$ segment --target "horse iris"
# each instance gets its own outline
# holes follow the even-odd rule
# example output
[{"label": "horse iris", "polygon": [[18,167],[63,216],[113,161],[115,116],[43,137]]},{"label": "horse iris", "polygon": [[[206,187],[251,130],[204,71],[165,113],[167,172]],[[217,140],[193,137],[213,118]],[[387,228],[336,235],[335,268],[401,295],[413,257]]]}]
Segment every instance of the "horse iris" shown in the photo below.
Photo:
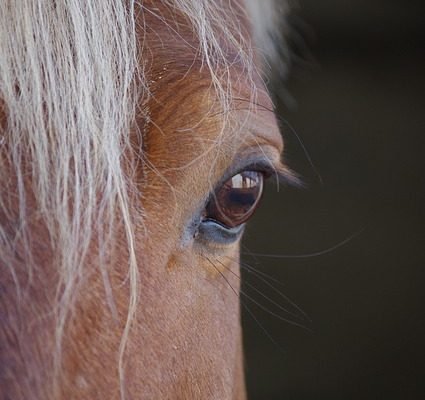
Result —
[{"label": "horse iris", "polygon": [[262,172],[254,171],[242,171],[226,181],[222,186],[217,189],[211,198],[206,208],[206,214],[204,218],[215,221],[226,227],[232,228],[240,225],[247,221],[252,215],[258,206],[263,190],[263,184],[264,176]]}]

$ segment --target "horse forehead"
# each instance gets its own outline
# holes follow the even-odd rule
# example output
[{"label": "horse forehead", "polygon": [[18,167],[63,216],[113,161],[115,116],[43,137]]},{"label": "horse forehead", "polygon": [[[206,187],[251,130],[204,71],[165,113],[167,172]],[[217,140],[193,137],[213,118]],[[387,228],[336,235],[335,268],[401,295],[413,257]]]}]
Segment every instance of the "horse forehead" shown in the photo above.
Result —
[{"label": "horse forehead", "polygon": [[[243,70],[232,65],[231,82],[234,90],[228,110],[223,110],[223,104],[216,98],[216,94],[211,82],[211,76],[208,72],[192,66],[191,71],[185,70],[180,63],[180,70],[163,71],[160,75],[154,78],[152,88],[152,98],[146,107],[151,123],[145,132],[146,146],[153,149],[148,143],[154,144],[155,152],[161,159],[163,150],[172,155],[171,159],[166,157],[168,163],[173,159],[178,162],[188,163],[201,152],[209,151],[215,147],[211,152],[217,151],[229,158],[233,158],[236,153],[240,153],[254,146],[263,145],[274,147],[276,151],[280,153],[283,147],[282,138],[276,122],[272,103],[259,78],[255,83],[255,87],[237,78],[243,74]],[[257,94],[254,101],[252,97],[253,93]]]},{"label": "horse forehead", "polygon": [[[227,52],[223,53],[224,58],[217,64],[216,76],[226,77],[222,83],[224,92],[231,88],[230,110],[226,116],[218,100],[213,108],[211,100],[215,95],[211,72],[199,51],[201,45],[191,29],[184,24],[180,25],[178,34],[167,26],[161,25],[165,22],[153,18],[152,22],[156,27],[145,38],[149,43],[147,56],[150,60],[147,75],[152,97],[148,104],[149,112],[158,119],[161,127],[165,121],[168,128],[163,130],[171,140],[173,135],[184,144],[184,131],[192,131],[198,138],[203,137],[207,140],[213,140],[221,134],[226,146],[242,146],[265,143],[272,144],[279,152],[284,148],[273,110],[274,107],[261,78],[254,67],[248,72],[246,63],[237,53],[237,49],[227,48]],[[220,130],[221,119],[228,117],[232,123],[226,129]],[[246,20],[242,19],[242,23],[248,32]],[[189,147],[194,148],[193,139]]]}]

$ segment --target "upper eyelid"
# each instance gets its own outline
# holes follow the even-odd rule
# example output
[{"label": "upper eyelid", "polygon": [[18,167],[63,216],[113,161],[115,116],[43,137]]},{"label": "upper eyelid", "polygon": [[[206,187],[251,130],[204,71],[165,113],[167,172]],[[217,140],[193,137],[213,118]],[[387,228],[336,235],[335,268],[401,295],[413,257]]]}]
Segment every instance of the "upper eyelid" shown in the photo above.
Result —
[{"label": "upper eyelid", "polygon": [[238,174],[244,171],[252,170],[261,172],[272,175],[276,172],[276,167],[271,164],[270,160],[264,157],[249,157],[239,160],[230,167],[224,172],[222,176],[214,186],[212,191],[218,188],[222,185],[229,179]]},{"label": "upper eyelid", "polygon": [[269,163],[265,162],[255,162],[250,164],[249,164],[237,170],[236,171],[232,176],[236,175],[245,171],[256,171],[264,173],[268,177],[272,175],[276,172],[276,168]]},{"label": "upper eyelid", "polygon": [[287,166],[280,162],[275,166],[268,157],[262,155],[260,156],[246,157],[246,158],[239,160],[226,170],[219,181],[214,185],[214,189],[218,188],[233,176],[244,171],[252,170],[265,173],[267,178],[275,176],[277,181],[290,186],[303,187],[304,185],[300,177]]},{"label": "upper eyelid", "polygon": [[288,186],[303,187],[305,186],[297,174],[292,171],[285,165],[279,161],[276,165],[272,163],[271,159],[262,152],[262,153],[236,159],[228,169],[226,169],[219,180],[211,184],[208,194],[203,198],[203,208],[207,204],[209,200],[220,187],[225,184],[225,182],[237,174],[249,170],[255,170],[266,174],[265,178],[276,177],[276,181]]}]

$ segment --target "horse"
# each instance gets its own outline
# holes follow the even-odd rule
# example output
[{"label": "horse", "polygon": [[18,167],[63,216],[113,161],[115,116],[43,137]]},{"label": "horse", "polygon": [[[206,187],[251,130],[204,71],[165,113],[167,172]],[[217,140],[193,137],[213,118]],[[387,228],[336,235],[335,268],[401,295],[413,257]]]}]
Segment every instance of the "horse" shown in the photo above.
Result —
[{"label": "horse", "polygon": [[294,178],[282,160],[283,143],[264,81],[268,66],[279,53],[274,43],[282,43],[279,26],[287,8],[283,1],[201,0],[81,0],[33,2],[5,0],[0,5],[0,333],[0,387],[1,399],[246,399],[239,299],[239,244],[247,222],[259,204],[265,179],[276,174],[289,179]]}]

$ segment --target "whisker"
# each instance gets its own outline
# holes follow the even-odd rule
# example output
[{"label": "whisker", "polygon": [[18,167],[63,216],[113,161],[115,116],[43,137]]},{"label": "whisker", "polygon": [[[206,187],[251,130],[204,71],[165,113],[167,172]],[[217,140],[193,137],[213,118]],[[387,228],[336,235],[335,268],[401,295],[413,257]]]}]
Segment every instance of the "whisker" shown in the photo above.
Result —
[{"label": "whisker", "polygon": [[300,327],[310,332],[313,332],[308,327],[300,323],[294,321],[290,319],[284,317],[272,311],[250,296],[241,290],[240,293],[262,310],[266,313],[274,317],[291,325]]},{"label": "whisker", "polygon": [[[240,294],[244,296],[250,301],[265,312],[272,316],[273,316],[278,319],[288,323],[295,326],[311,331],[311,330],[304,325],[300,323],[293,321],[278,314],[272,311],[263,305],[243,291],[241,290],[240,289]],[[213,264],[211,260],[207,258],[207,259],[229,284],[230,285],[229,281],[228,280],[220,270]],[[235,290],[234,292],[237,294]]]},{"label": "whisker", "polygon": [[308,151],[300,137],[296,131],[288,121],[280,115],[276,114],[275,113],[277,120],[285,125],[295,137],[304,153],[305,156],[310,166],[317,177],[319,181],[322,187],[324,183],[321,175],[318,169],[313,162],[311,157]]},{"label": "whisker", "polygon": [[[312,320],[305,311],[302,310],[299,306],[280,290],[278,289],[265,279],[260,276],[263,272],[256,270],[252,267],[245,263],[241,263],[241,267],[254,275],[279,295],[293,307],[300,313],[301,313],[305,320],[311,323]],[[279,284],[283,287],[283,284],[273,277],[269,276],[269,279]]]},{"label": "whisker", "polygon": [[[239,262],[244,265],[247,269],[251,268],[253,273],[256,273],[263,276],[265,278],[269,279],[274,282],[279,286],[285,289],[285,285],[278,279],[264,272],[257,269],[251,265],[243,261],[236,260],[229,257],[227,257],[233,260],[235,262]],[[242,246],[247,250],[248,254],[241,251],[241,255],[248,255],[253,257],[257,264],[259,264],[262,262],[257,259],[256,253],[254,253],[250,252],[248,248],[246,246]]]},{"label": "whisker", "polygon": [[[290,311],[266,295],[260,290],[255,287],[255,286],[245,280],[242,284],[246,285],[258,293],[264,298],[281,310],[294,317],[303,320],[303,316],[298,315]],[[218,260],[215,260],[218,262],[231,273],[241,280],[241,277],[235,273],[228,267]]]},{"label": "whisker", "polygon": [[[258,278],[258,279],[269,287],[279,295],[292,306],[300,313],[301,313],[304,318],[298,315],[298,318],[303,319],[307,322],[312,322],[311,318],[294,302],[286,295],[272,284],[265,278],[267,278],[278,284],[279,286],[283,287],[284,285],[277,279],[263,272],[256,269],[250,265],[241,261],[236,261],[230,257],[226,257],[230,260],[235,263],[237,263],[248,272],[252,274]],[[264,277],[260,276],[263,275]]]},{"label": "whisker", "polygon": [[[239,297],[241,306],[248,312],[248,313],[257,325],[271,342],[282,354],[286,354],[286,352],[277,342],[267,330],[250,309]],[[228,280],[224,275],[215,265],[208,257],[205,257],[208,261],[217,271],[223,278],[227,283],[236,296],[240,297],[239,296],[237,292],[233,287]]]},{"label": "whisker", "polygon": [[294,259],[311,258],[328,254],[334,251],[348,243],[355,238],[361,234],[366,229],[364,227],[350,236],[334,245],[326,249],[315,252],[310,253],[292,254],[272,254],[268,253],[246,252],[242,252],[243,255],[250,256],[269,258],[284,259]]}]

